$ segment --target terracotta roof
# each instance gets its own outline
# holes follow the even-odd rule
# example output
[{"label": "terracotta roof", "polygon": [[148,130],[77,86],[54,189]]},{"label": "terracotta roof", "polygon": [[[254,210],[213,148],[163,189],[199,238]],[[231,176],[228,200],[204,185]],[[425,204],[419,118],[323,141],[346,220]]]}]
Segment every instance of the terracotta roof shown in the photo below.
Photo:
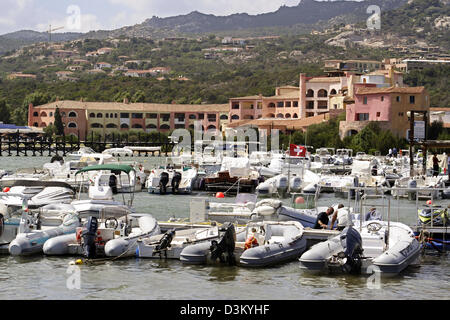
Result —
[{"label": "terracotta roof", "polygon": [[292,92],[290,93],[286,93],[269,97],[263,97],[264,100],[269,100],[286,99],[292,99],[294,98],[299,99],[300,95],[300,93],[298,92]]},{"label": "terracotta roof", "polygon": [[393,93],[404,93],[417,94],[422,93],[425,89],[426,88],[422,86],[420,87],[391,87],[387,88],[367,87],[363,87],[357,88],[355,95],[356,94],[360,95],[363,94],[372,94]]},{"label": "terracotta roof", "polygon": [[168,104],[146,103],[131,103],[109,102],[89,102],[77,101],[63,100],[52,102],[44,105],[36,106],[34,108],[56,108],[57,105],[60,108],[67,108],[91,110],[111,110],[137,112],[183,112],[181,111],[190,112],[229,112],[229,104],[209,104],[201,105],[179,104]]}]

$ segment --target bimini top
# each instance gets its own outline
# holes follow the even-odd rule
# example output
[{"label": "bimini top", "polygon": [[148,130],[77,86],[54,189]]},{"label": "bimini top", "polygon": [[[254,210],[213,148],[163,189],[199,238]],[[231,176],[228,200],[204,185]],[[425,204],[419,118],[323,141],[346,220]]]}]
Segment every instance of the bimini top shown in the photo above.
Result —
[{"label": "bimini top", "polygon": [[83,172],[92,171],[108,170],[114,173],[126,172],[128,175],[131,171],[135,171],[135,169],[128,165],[118,164],[104,164],[102,165],[94,165],[85,167],[81,169],[76,172],[76,175]]}]

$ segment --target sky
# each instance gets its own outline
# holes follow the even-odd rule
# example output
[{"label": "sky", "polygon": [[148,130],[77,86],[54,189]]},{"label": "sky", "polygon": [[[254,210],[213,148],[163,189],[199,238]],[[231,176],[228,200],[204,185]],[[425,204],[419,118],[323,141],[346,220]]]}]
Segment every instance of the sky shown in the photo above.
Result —
[{"label": "sky", "polygon": [[195,10],[206,14],[223,15],[229,15],[235,13],[241,13],[256,14],[275,11],[282,5],[291,6],[296,6],[301,0],[0,0],[0,34],[23,30],[47,31],[50,25],[54,28],[64,27],[54,32],[87,32],[93,30],[109,30],[141,23],[146,19],[153,16],[164,17],[186,14]]}]

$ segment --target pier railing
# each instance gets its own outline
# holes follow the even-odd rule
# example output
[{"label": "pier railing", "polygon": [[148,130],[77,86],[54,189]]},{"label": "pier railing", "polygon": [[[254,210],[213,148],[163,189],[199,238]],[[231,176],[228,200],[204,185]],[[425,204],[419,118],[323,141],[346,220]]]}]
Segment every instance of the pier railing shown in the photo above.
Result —
[{"label": "pier railing", "polygon": [[108,148],[112,148],[135,147],[132,155],[156,156],[167,155],[171,153],[175,144],[169,141],[166,141],[160,137],[152,140],[148,137],[138,135],[136,139],[131,140],[128,136],[124,138],[118,135],[107,135],[102,138],[100,136],[94,139],[94,134],[89,139],[82,141],[72,135],[68,136],[60,136],[54,137],[43,135],[29,134],[25,135],[18,132],[17,133],[0,136],[0,156],[47,156],[60,155],[65,156],[78,150],[82,147],[89,147],[97,152],[101,152]]}]

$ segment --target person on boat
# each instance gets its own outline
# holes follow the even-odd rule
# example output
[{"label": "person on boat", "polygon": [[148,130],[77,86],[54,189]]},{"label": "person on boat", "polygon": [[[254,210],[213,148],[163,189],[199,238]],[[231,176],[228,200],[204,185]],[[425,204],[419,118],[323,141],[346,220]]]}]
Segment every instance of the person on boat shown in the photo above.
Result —
[{"label": "person on boat", "polygon": [[394,147],[392,151],[393,157],[397,158],[397,149]]},{"label": "person on boat", "polygon": [[392,156],[392,150],[390,147],[388,155],[390,159]]},{"label": "person on boat", "polygon": [[333,214],[334,213],[334,209],[331,207],[329,207],[326,212],[322,212],[318,214],[314,227],[314,229],[327,229],[329,221],[329,216]]},{"label": "person on boat", "polygon": [[259,246],[259,244],[255,236],[253,235],[257,232],[256,228],[252,228],[250,233],[249,234],[245,243],[244,250],[244,251],[251,248]]},{"label": "person on boat", "polygon": [[366,213],[365,217],[365,221],[380,220],[382,220],[382,218],[381,214],[377,211],[375,207],[374,207],[370,209],[368,213]]},{"label": "person on boat", "polygon": [[339,204],[337,208],[337,209],[333,215],[330,227],[330,229],[333,229],[335,222],[337,222],[337,225],[336,230],[341,231],[346,227],[348,226],[352,226],[353,224],[351,215],[349,211],[345,209],[343,204]]},{"label": "person on boat", "polygon": [[440,171],[439,164],[439,158],[438,160],[437,155],[435,152],[432,160],[433,162],[433,176],[436,176],[436,178],[439,174],[439,169]]}]

